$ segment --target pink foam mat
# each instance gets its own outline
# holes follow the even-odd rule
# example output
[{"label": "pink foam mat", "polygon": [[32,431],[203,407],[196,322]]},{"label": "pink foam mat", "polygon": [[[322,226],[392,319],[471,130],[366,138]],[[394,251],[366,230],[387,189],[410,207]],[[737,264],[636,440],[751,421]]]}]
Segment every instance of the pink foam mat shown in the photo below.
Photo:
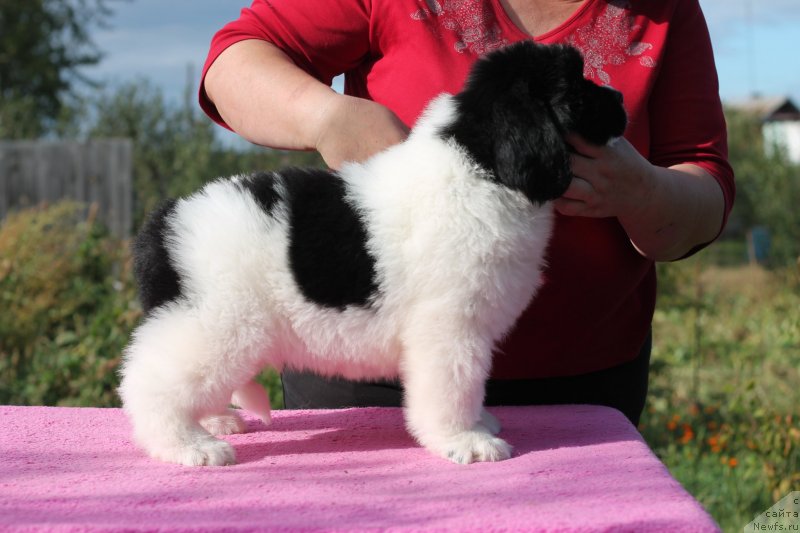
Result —
[{"label": "pink foam mat", "polygon": [[119,409],[20,407],[0,407],[0,530],[90,531],[95,530],[281,530],[592,531],[719,531],[711,517],[671,476],[624,417],[613,409],[590,406],[492,408],[504,426],[501,435],[516,447],[512,458],[504,462],[457,465],[433,456],[416,444],[404,429],[401,410],[380,408],[312,411],[274,411],[274,422],[269,428],[248,415],[249,432],[225,438],[234,445],[239,464],[225,467],[185,467],[157,462],[144,456],[130,441],[130,425]]}]

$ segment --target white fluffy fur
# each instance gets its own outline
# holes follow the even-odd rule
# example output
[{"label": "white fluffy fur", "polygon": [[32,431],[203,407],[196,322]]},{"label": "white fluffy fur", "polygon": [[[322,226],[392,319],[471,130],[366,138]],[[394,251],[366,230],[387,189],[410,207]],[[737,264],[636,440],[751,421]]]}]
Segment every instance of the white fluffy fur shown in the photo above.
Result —
[{"label": "white fluffy fur", "polygon": [[409,430],[426,449],[460,463],[501,460],[510,456],[511,446],[496,436],[500,424],[483,409],[484,384],[490,370],[493,347],[513,324],[537,290],[552,222],[551,205],[535,206],[523,195],[488,180],[458,146],[435,135],[437,127],[450,122],[455,112],[451,96],[444,95],[433,101],[407,141],[360,164],[347,165],[341,173],[366,223],[369,250],[375,259],[380,293],[371,307],[349,307],[342,311],[316,305],[305,299],[294,281],[287,257],[288,234],[286,213],[265,214],[250,195],[230,180],[218,180],[178,204],[170,223],[169,249],[183,283],[183,298],[156,309],[137,330],[125,354],[120,391],[126,411],[133,423],[136,441],[154,458],[190,465],[221,465],[235,462],[233,447],[211,435],[242,431],[244,426],[236,414],[226,409],[233,393],[235,402],[269,420],[269,403],[263,390],[250,379],[265,366],[302,368],[353,379],[400,376],[405,390],[405,413]]}]

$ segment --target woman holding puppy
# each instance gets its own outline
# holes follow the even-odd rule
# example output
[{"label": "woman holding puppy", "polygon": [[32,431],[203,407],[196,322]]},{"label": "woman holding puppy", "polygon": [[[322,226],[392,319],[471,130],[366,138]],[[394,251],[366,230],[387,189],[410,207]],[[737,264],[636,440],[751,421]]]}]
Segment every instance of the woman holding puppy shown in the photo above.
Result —
[{"label": "woman holding puppy", "polygon": [[[275,148],[318,151],[333,169],[350,160],[358,161],[403,140],[428,101],[441,92],[458,93],[473,62],[481,55],[525,38],[544,44],[573,44],[585,58],[584,77],[602,85],[609,85],[622,92],[630,123],[624,137],[606,146],[595,146],[571,134],[573,182],[556,204],[558,215],[550,246],[544,286],[498,350],[487,390],[487,405],[587,403],[617,407],[636,425],[644,405],[647,390],[651,321],[656,297],[655,261],[677,260],[695,252],[719,236],[733,203],[733,173],[727,161],[726,132],[707,27],[697,0],[646,2],[639,0],[257,0],[215,35],[204,70],[200,98],[202,107],[213,119],[254,143]],[[324,408],[401,405],[403,395],[395,382],[359,383],[288,371],[283,374],[285,403],[288,408]],[[345,95],[329,88],[333,77],[345,74]]]}]

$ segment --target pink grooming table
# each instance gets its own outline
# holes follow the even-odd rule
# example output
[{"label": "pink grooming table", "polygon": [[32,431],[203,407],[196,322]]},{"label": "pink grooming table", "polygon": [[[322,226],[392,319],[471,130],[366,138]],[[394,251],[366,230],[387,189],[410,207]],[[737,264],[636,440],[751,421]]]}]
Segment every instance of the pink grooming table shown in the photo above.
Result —
[{"label": "pink grooming table", "polygon": [[503,462],[457,465],[433,456],[417,446],[404,429],[401,410],[379,408],[319,411],[275,411],[271,428],[248,416],[249,433],[225,437],[234,445],[239,463],[234,466],[193,468],[160,463],[146,457],[129,442],[130,426],[120,409],[21,407],[0,407],[0,530],[72,531],[111,530],[294,530],[583,531],[719,531],[713,519],[669,474],[628,421],[614,409],[590,406],[492,408],[503,424],[502,436],[516,447],[512,459]]}]

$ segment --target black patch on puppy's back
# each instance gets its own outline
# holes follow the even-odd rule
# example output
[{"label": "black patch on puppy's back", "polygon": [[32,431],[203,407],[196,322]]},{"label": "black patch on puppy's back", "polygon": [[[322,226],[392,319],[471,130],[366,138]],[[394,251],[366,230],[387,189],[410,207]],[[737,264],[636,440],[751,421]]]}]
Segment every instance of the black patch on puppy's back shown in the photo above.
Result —
[{"label": "black patch on puppy's back", "polygon": [[261,208],[266,214],[271,215],[275,204],[279,201],[279,196],[275,186],[276,178],[275,173],[257,172],[241,179],[237,184],[240,188],[249,192]]},{"label": "black patch on puppy's back", "polygon": [[348,306],[368,306],[377,292],[375,261],[367,249],[368,235],[363,222],[355,208],[346,197],[346,185],[337,173],[319,169],[303,169],[293,168],[281,172],[287,193],[287,200],[290,206],[290,237],[289,254],[290,266],[296,282],[304,296],[309,300],[323,306],[343,309]]},{"label": "black patch on puppy's back", "polygon": [[134,275],[137,282],[140,301],[144,311],[147,315],[155,308],[177,299],[181,293],[179,274],[172,265],[165,241],[169,230],[168,225],[168,219],[174,213],[177,202],[174,198],[161,204],[157,209],[152,212],[132,243],[132,248],[134,263]]}]

